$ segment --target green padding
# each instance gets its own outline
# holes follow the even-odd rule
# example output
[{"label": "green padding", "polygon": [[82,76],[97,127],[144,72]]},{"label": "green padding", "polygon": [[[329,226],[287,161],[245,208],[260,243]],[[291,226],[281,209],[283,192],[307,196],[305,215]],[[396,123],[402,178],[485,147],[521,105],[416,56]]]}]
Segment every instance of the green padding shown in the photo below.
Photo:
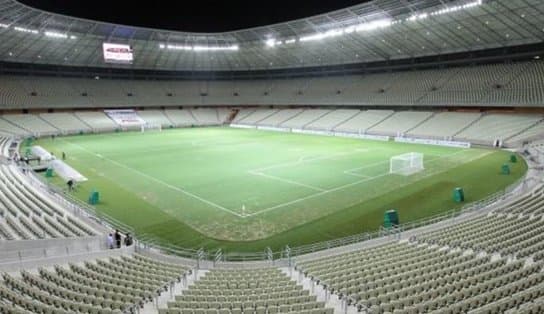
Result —
[{"label": "green padding", "polygon": [[509,175],[510,173],[510,166],[507,164],[503,164],[501,168],[501,173],[504,175]]},{"label": "green padding", "polygon": [[390,228],[393,226],[399,225],[399,221],[398,214],[396,210],[392,209],[385,212],[384,217],[384,227],[386,228]]},{"label": "green padding", "polygon": [[89,196],[88,202],[92,205],[96,205],[99,201],[99,192],[95,190],[92,190]]},{"label": "green padding", "polygon": [[464,193],[463,189],[458,187],[453,190],[453,200],[458,203],[463,202],[464,202],[465,198],[464,197]]}]

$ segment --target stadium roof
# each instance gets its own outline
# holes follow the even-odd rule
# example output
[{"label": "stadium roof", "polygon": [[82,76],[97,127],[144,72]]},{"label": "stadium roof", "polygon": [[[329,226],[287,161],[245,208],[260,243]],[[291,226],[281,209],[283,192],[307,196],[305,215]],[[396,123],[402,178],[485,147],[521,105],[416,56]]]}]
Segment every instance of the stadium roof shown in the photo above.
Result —
[{"label": "stadium roof", "polygon": [[[459,1],[437,0],[376,0],[340,10],[307,18],[267,26],[222,33],[194,33],[170,31],[105,23],[61,15],[29,7],[15,0],[0,0],[0,61],[59,65],[157,70],[196,71],[244,71],[324,66],[394,60],[540,43],[544,41],[544,2],[540,0],[465,0]],[[104,62],[103,42],[131,45],[134,58],[132,64],[113,64]]]}]

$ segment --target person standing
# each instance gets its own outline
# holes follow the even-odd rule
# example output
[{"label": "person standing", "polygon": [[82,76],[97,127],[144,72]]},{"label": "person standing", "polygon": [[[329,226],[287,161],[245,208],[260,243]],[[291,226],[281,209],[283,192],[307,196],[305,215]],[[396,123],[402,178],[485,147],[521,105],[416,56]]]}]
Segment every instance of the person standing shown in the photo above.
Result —
[{"label": "person standing", "polygon": [[115,235],[116,248],[120,248],[121,246],[121,235],[117,229],[116,228]]},{"label": "person standing", "polygon": [[114,242],[113,235],[110,233],[107,238],[107,244],[109,249],[113,249],[114,247]]},{"label": "person standing", "polygon": [[130,233],[127,233],[125,237],[124,242],[125,246],[129,246],[132,245],[133,241],[131,236]]},{"label": "person standing", "polygon": [[73,191],[74,182],[73,179],[69,179],[67,182],[68,189],[69,191]]}]

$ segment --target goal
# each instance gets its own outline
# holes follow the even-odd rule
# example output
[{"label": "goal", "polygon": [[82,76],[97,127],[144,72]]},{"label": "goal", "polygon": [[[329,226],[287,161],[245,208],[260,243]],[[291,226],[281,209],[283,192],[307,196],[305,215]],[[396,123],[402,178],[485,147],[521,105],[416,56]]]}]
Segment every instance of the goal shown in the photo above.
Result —
[{"label": "goal", "polygon": [[391,157],[390,162],[390,174],[398,174],[408,176],[423,170],[424,169],[423,160],[423,153],[411,152]]},{"label": "goal", "polygon": [[146,123],[141,125],[141,132],[143,133],[151,131],[162,131],[162,126],[159,124],[150,124]]}]

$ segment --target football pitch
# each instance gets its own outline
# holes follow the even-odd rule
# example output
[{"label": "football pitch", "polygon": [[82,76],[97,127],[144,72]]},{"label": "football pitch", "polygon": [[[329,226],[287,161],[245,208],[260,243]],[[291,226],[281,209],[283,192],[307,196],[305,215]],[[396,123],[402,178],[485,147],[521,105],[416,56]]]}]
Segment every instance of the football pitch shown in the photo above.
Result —
[{"label": "football pitch", "polygon": [[[221,248],[232,251],[261,251],[266,247],[278,249],[287,245],[296,246],[379,229],[385,209],[397,209],[402,223],[420,219],[461,206],[452,200],[452,190],[456,187],[464,187],[467,202],[475,201],[511,184],[525,173],[527,166],[522,160],[512,164],[512,175],[502,175],[499,168],[509,160],[509,152],[478,148],[466,149],[275,132],[228,128],[190,128],[141,133],[137,132],[73,136],[39,140],[37,144],[60,156],[64,151],[68,163],[90,180],[78,185],[74,195],[86,201],[92,189],[99,191],[101,199],[97,209],[133,227],[137,232],[167,243],[187,248]],[[389,174],[390,157],[408,152],[418,152],[424,155],[424,170],[409,176]],[[56,177],[52,182],[64,184]]]}]

